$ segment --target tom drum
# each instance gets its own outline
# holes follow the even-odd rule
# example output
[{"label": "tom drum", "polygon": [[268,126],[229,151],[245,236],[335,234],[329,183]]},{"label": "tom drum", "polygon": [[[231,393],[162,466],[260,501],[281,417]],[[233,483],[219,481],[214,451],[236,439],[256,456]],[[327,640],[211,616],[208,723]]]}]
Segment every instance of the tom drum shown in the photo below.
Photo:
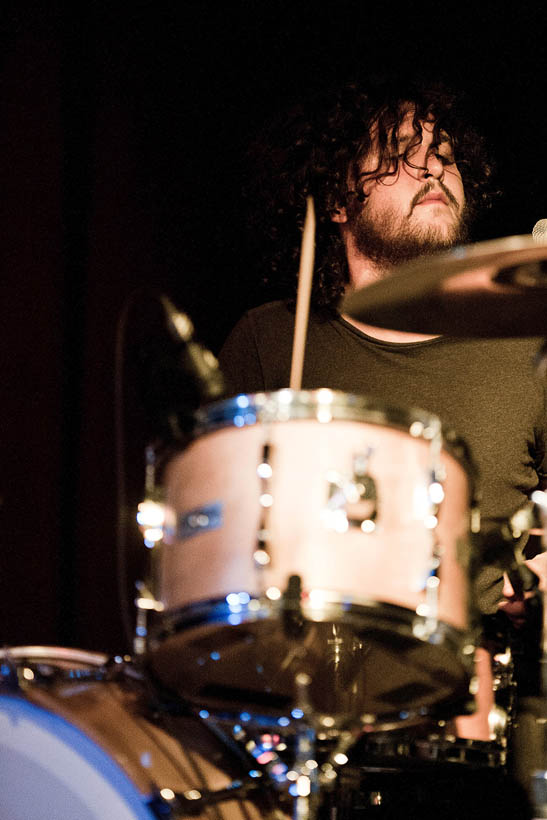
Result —
[{"label": "tom drum", "polygon": [[164,684],[195,703],[236,717],[242,712],[274,722],[311,709],[328,728],[358,724],[375,726],[420,719],[450,705],[454,715],[467,697],[473,652],[470,636],[469,567],[473,557],[469,538],[473,505],[473,470],[461,441],[443,429],[439,419],[422,411],[387,407],[371,399],[323,390],[237,396],[206,408],[198,418],[198,432],[189,446],[171,460],[165,472],[166,520],[163,543],[155,549],[156,595],[163,610],[150,643],[149,668]]}]

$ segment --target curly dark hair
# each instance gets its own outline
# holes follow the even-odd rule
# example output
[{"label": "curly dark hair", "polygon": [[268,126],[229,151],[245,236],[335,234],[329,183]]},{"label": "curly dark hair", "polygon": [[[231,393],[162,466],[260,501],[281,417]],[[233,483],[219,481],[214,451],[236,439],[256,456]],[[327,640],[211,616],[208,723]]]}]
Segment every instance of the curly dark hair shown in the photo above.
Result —
[{"label": "curly dark hair", "polygon": [[[338,226],[332,222],[331,215],[337,209],[347,205],[352,196],[363,202],[366,197],[363,188],[366,181],[396,174],[402,161],[414,167],[408,155],[421,139],[421,121],[434,119],[433,141],[436,145],[449,136],[465,189],[468,222],[482,209],[489,207],[496,192],[493,186],[493,163],[486,153],[483,138],[467,124],[464,98],[439,84],[429,85],[411,80],[404,84],[384,79],[367,83],[367,88],[353,82],[333,92],[322,93],[273,120],[254,142],[250,151],[251,179],[245,192],[248,199],[251,234],[260,243],[260,256],[266,261],[263,282],[275,296],[295,295],[302,228],[308,195],[313,195],[317,219],[315,268],[312,302],[316,310],[333,311],[348,281],[348,267]],[[413,123],[416,134],[400,157],[397,150],[398,129],[410,106],[414,110]],[[376,127],[380,154],[377,167],[364,175],[359,170],[371,147],[371,128]]]}]

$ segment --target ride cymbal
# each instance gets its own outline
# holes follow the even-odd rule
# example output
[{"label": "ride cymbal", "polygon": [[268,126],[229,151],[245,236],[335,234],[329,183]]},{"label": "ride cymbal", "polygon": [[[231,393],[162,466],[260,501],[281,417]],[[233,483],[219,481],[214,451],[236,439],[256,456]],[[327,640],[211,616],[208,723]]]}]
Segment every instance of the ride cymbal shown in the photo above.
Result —
[{"label": "ride cymbal", "polygon": [[361,322],[375,326],[410,332],[476,337],[547,336],[547,243],[538,243],[529,235],[509,237],[456,247],[447,252],[420,257],[393,269],[392,274],[380,281],[347,295],[342,302],[341,312]]}]

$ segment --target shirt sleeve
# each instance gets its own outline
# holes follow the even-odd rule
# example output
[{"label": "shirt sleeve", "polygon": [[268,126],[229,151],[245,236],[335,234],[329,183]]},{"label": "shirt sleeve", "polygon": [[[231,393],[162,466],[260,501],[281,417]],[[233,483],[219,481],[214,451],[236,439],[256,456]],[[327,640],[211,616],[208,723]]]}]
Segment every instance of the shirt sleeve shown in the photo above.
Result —
[{"label": "shirt sleeve", "polygon": [[227,385],[227,395],[233,395],[239,393],[253,393],[263,391],[265,387],[265,381],[257,346],[252,324],[247,312],[239,321],[230,333],[219,354],[219,363]]}]

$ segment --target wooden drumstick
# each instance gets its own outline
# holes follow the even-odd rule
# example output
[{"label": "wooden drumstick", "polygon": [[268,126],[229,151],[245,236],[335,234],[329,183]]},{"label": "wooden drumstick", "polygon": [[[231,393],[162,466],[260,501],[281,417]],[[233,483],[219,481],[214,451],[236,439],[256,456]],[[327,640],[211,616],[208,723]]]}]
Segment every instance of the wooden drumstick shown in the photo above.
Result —
[{"label": "wooden drumstick", "polygon": [[290,378],[290,389],[295,390],[301,390],[305,344],[306,340],[313,273],[315,242],[315,216],[313,198],[308,195],[305,221],[302,238],[299,273],[295,321]]}]

